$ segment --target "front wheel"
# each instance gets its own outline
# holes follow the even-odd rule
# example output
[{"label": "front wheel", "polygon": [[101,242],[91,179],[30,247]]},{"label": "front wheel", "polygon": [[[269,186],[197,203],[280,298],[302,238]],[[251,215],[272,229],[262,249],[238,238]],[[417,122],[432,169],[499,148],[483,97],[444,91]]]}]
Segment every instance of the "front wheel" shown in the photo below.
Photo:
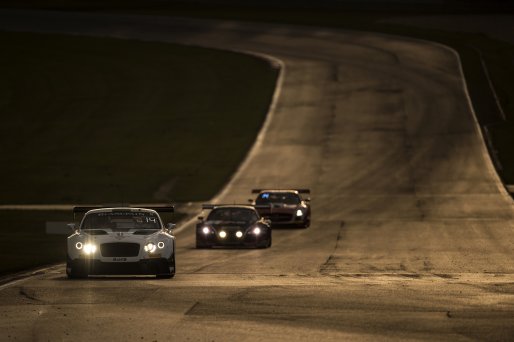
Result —
[{"label": "front wheel", "polygon": [[74,267],[71,265],[67,263],[66,268],[66,273],[68,278],[71,279],[84,279],[88,277],[88,274],[86,270],[82,268],[78,267]]},{"label": "front wheel", "polygon": [[262,241],[255,247],[260,248],[262,249],[271,247],[272,243],[272,240],[270,235],[269,239]]},{"label": "front wheel", "polygon": [[174,277],[176,270],[175,259],[175,255],[173,255],[171,260],[168,264],[167,266],[168,268],[168,272],[156,274],[156,278],[161,279],[169,279]]}]

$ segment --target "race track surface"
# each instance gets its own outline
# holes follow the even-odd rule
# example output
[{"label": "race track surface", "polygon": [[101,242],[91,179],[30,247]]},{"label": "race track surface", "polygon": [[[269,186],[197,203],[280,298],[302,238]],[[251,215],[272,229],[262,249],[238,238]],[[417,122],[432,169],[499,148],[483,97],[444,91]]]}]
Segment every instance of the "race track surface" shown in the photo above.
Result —
[{"label": "race track surface", "polygon": [[514,340],[514,268],[513,205],[492,168],[468,100],[457,56],[449,49],[431,43],[378,34],[287,26],[147,17],[0,11],[0,29],[71,33],[174,42],[267,54],[281,60],[284,65],[276,106],[255,149],[218,200],[222,202],[246,202],[253,187],[299,187],[312,189],[313,225],[308,229],[274,229],[272,248],[263,250],[195,250],[193,226],[183,227],[178,234],[177,275],[172,281],[147,278],[97,278],[81,281],[67,281],[62,265],[26,280],[0,287],[0,329],[4,340],[76,340],[187,341],[294,340],[298,341],[385,340]]}]

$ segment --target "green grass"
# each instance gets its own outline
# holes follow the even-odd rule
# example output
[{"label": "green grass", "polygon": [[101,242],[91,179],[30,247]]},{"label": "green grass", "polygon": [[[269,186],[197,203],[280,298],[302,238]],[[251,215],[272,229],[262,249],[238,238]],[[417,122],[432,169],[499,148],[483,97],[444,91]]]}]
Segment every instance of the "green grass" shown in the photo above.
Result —
[{"label": "green grass", "polygon": [[[140,202],[160,200],[188,201],[209,199],[222,187],[244,157],[263,122],[274,91],[277,71],[260,59],[229,52],[159,43],[27,33],[0,33],[2,52],[0,56],[0,109],[2,117],[0,128],[0,203],[75,203]],[[164,184],[159,196],[155,195]]]},{"label": "green grass", "polygon": [[73,222],[73,217],[71,212],[37,211],[32,212],[24,211],[0,211],[0,220],[1,224],[0,235],[0,275],[5,273],[14,272],[47,264],[64,261],[66,253],[66,235],[47,235],[45,229],[47,221],[62,221]]}]

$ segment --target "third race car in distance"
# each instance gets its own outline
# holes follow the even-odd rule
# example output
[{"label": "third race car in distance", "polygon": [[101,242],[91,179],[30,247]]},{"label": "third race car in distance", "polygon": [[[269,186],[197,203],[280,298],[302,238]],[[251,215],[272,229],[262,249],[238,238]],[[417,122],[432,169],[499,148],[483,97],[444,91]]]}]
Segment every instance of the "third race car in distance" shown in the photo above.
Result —
[{"label": "third race car in distance", "polygon": [[272,242],[272,232],[270,222],[261,217],[253,206],[245,205],[219,205],[205,204],[201,207],[205,210],[211,210],[206,219],[199,217],[199,221],[196,227],[196,248],[208,248],[216,246],[237,247],[245,247],[266,248],[271,246]]},{"label": "third race car in distance", "polygon": [[302,198],[300,194],[310,194],[310,190],[306,189],[253,189],[251,193],[257,193],[258,195],[255,201],[256,208],[261,216],[270,220],[273,227],[281,226],[284,227],[290,226],[295,227],[310,227],[311,215],[310,198]]}]

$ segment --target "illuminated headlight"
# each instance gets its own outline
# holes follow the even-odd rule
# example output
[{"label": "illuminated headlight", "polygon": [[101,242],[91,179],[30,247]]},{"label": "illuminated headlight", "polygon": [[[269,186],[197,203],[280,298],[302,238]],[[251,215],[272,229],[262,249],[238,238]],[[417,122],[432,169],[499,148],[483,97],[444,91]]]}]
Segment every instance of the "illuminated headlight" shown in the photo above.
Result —
[{"label": "illuminated headlight", "polygon": [[241,231],[237,231],[236,234],[235,234],[237,238],[241,238],[243,235],[243,233]]},{"label": "illuminated headlight", "polygon": [[81,250],[83,247],[83,243],[81,242],[77,242],[75,245],[76,249]]},{"label": "illuminated headlight", "polygon": [[202,232],[206,235],[210,233],[211,231],[209,227],[203,227],[202,230]]},{"label": "illuminated headlight", "polygon": [[84,253],[88,255],[91,254],[95,253],[97,248],[96,245],[89,243],[87,243],[83,245],[83,249]]},{"label": "illuminated headlight", "polygon": [[224,231],[220,231],[219,233],[219,237],[221,238],[225,238],[227,235],[228,234]]},{"label": "illuminated headlight", "polygon": [[163,249],[165,247],[165,243],[161,241],[157,243],[157,246],[159,249]]},{"label": "illuminated headlight", "polygon": [[261,229],[258,227],[257,227],[253,229],[253,232],[255,235],[259,235],[261,233]]},{"label": "illuminated headlight", "polygon": [[150,242],[148,243],[144,246],[144,248],[145,252],[150,253],[151,253],[155,252],[157,247],[154,243]]},{"label": "illuminated headlight", "polygon": [[296,213],[297,218],[298,217],[303,216],[303,213],[299,208]]}]

